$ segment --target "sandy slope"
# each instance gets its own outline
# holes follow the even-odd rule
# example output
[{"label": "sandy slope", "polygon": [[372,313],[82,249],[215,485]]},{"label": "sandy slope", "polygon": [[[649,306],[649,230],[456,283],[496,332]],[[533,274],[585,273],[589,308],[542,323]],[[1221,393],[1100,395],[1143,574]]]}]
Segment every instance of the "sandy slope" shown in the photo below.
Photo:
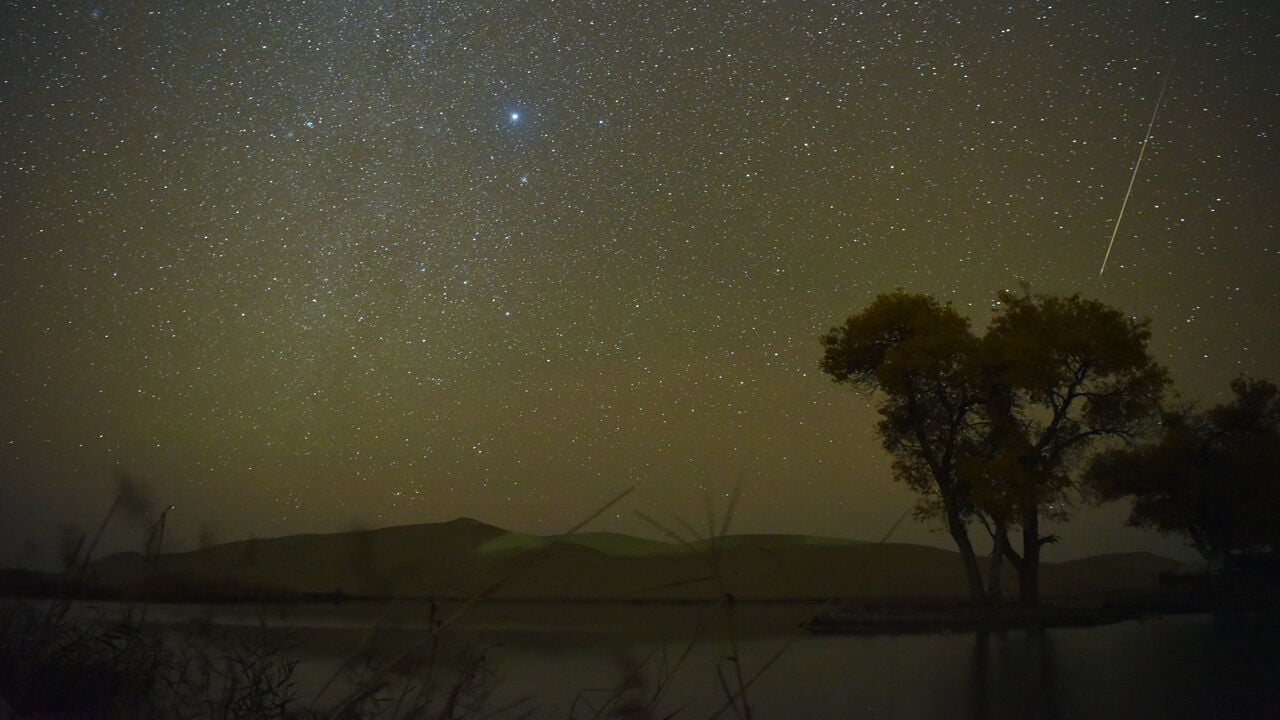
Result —
[{"label": "sandy slope", "polygon": [[[158,574],[167,581],[197,587],[255,586],[318,593],[341,592],[350,595],[466,597],[501,582],[494,595],[511,598],[655,599],[719,598],[726,590],[739,599],[951,599],[965,596],[964,576],[956,552],[908,544],[879,544],[801,536],[749,535],[683,545],[607,533],[589,533],[562,540],[512,533],[469,519],[447,522],[326,535],[304,535],[236,542],[159,558]],[[1159,573],[1177,567],[1177,562],[1145,553],[1103,556],[1044,566],[1042,587],[1047,595],[1107,592],[1153,588]],[[120,554],[94,563],[93,576],[112,585],[137,584],[147,571],[138,554]],[[1006,587],[1016,587],[1011,574]]]}]

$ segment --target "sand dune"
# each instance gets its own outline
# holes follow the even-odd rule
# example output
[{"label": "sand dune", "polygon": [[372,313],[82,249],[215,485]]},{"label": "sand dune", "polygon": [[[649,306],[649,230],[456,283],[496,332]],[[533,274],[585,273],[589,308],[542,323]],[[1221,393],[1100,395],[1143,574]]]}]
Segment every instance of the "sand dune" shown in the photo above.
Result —
[{"label": "sand dune", "polygon": [[[611,533],[585,533],[561,539],[514,533],[473,520],[461,519],[449,522],[324,535],[304,535],[241,541],[160,557],[154,574],[171,587],[225,591],[229,588],[253,588],[306,593],[339,593],[354,596],[466,597],[496,586],[493,595],[500,598],[625,600],[718,599],[725,591],[742,600],[811,599],[880,600],[959,599],[967,594],[958,554],[933,547],[891,543],[881,544],[793,535],[739,535],[687,544],[669,543]],[[1102,556],[1044,566],[1042,585],[1046,596],[1152,589],[1160,573],[1175,568],[1179,563],[1147,553]],[[90,576],[105,585],[136,588],[151,571],[140,555],[125,553],[94,562]],[[1006,587],[1016,587],[1011,574]]]}]

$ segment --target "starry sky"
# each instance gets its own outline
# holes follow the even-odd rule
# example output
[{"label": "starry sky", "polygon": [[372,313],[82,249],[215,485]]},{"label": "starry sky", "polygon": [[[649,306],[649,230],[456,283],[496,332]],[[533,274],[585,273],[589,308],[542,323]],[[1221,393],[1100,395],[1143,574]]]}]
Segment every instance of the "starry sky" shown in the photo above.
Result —
[{"label": "starry sky", "polygon": [[[932,293],[985,325],[995,292],[1027,282],[1035,292],[1086,294],[1152,320],[1152,349],[1187,398],[1220,402],[1237,374],[1280,379],[1280,12],[1272,0],[851,2],[397,1],[59,2],[5,2],[0,32],[0,564],[49,562],[63,526],[96,527],[127,471],[169,515],[170,545],[472,518],[526,532],[559,533],[629,486],[636,490],[591,528],[654,535],[635,511],[701,523],[740,487],[732,530],[880,538],[912,504],[874,435],[874,399],[834,384],[818,370],[821,333],[893,288]],[[1182,553],[1179,543],[1122,527],[1124,508],[1080,509],[1046,559],[1137,548]],[[1098,271],[1162,84],[1168,86],[1105,275]],[[946,536],[909,520],[892,539],[949,546]],[[108,533],[108,547],[137,544],[126,517]]]}]

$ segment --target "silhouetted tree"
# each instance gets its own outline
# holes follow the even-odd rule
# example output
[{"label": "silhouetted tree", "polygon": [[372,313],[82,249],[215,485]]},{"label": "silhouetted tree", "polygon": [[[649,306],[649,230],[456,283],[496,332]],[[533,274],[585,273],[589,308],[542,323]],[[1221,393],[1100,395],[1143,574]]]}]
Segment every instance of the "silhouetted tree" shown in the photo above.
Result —
[{"label": "silhouetted tree", "polygon": [[870,306],[821,338],[825,351],[820,367],[837,382],[882,393],[878,430],[884,447],[893,457],[893,476],[921,494],[920,512],[941,514],[963,560],[971,597],[979,602],[986,597],[966,522],[971,506],[969,493],[957,471],[958,452],[965,439],[977,401],[972,380],[973,360],[979,346],[966,318],[929,296],[899,292],[879,296]]},{"label": "silhouetted tree", "polygon": [[[820,367],[836,381],[881,392],[879,431],[884,446],[893,456],[894,477],[921,493],[918,514],[942,516],[962,558],[973,599],[999,595],[1000,560],[1008,560],[1018,572],[1021,601],[1032,606],[1038,602],[1041,547],[1055,538],[1041,534],[1041,519],[1064,516],[1078,465],[1101,439],[1138,437],[1157,412],[1168,375],[1147,353],[1148,325],[1097,301],[1002,292],[993,325],[981,340],[971,332],[968,320],[930,296],[898,292],[880,296],[867,308],[821,338],[826,351]],[[989,593],[984,590],[967,525],[980,520],[994,539]],[[1016,530],[1022,534],[1021,552],[1015,549],[1008,536]]]},{"label": "silhouetted tree", "polygon": [[1019,554],[1009,542],[1001,543],[1006,556],[1018,571],[1021,601],[1034,606],[1039,600],[1040,548],[1057,538],[1040,534],[1041,519],[1065,516],[1078,468],[1100,441],[1108,439],[1136,440],[1152,426],[1169,383],[1168,372],[1150,357],[1148,321],[1129,317],[1108,305],[1075,295],[1065,298],[1024,293],[1002,293],[994,321],[984,338],[983,371],[987,391],[983,408],[988,423],[987,471],[971,477],[975,504],[994,517],[1007,521],[1003,531],[1015,524],[1023,537]]},{"label": "silhouetted tree", "polygon": [[1280,391],[1275,383],[1241,377],[1232,382],[1233,400],[1201,412],[1186,407],[1165,412],[1159,440],[1149,444],[1110,450],[1093,459],[1086,473],[1087,484],[1098,500],[1132,499],[1129,524],[1186,536],[1216,574],[1221,571],[1228,553],[1266,548],[1280,550]]}]

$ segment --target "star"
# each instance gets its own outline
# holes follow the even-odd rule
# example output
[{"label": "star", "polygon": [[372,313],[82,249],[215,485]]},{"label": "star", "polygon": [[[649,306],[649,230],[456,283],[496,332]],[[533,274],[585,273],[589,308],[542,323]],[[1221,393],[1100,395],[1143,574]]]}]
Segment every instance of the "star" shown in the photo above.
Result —
[{"label": "star", "polygon": [[[410,4],[358,21],[331,3],[240,3],[220,13],[120,13],[96,0],[69,14],[48,3],[15,3],[0,28],[6,94],[0,202],[0,396],[13,411],[0,424],[0,562],[10,562],[28,537],[52,564],[63,523],[93,528],[114,499],[115,467],[154,481],[158,503],[183,507],[165,538],[195,544],[206,521],[229,539],[471,517],[518,531],[562,531],[632,484],[638,489],[613,530],[651,533],[631,510],[695,511],[740,478],[746,488],[734,530],[878,537],[914,498],[894,481],[869,402],[815,374],[821,332],[894,288],[932,294],[986,323],[994,291],[1026,281],[1035,293],[1086,295],[1151,322],[1152,345],[1183,392],[1215,404],[1235,375],[1280,379],[1280,258],[1273,238],[1280,219],[1277,58],[1234,49],[1266,46],[1276,23],[1171,0],[1166,17],[1200,25],[1175,66],[1132,48],[1166,48],[1166,22],[1132,23],[1103,0],[1087,0],[1080,12],[990,12],[984,0],[912,5],[877,14],[848,3],[811,3],[802,14],[748,0],[725,0],[711,17],[694,3],[596,4],[588,13],[550,2],[535,15],[487,13],[484,3]],[[1076,557],[1117,547],[1182,552],[1138,531],[1082,532],[1083,508],[1054,552]],[[1104,277],[1098,266],[1147,131],[1150,141]],[[928,527],[904,523],[892,540],[936,542]],[[430,513],[390,491],[414,488],[433,500]]]}]

